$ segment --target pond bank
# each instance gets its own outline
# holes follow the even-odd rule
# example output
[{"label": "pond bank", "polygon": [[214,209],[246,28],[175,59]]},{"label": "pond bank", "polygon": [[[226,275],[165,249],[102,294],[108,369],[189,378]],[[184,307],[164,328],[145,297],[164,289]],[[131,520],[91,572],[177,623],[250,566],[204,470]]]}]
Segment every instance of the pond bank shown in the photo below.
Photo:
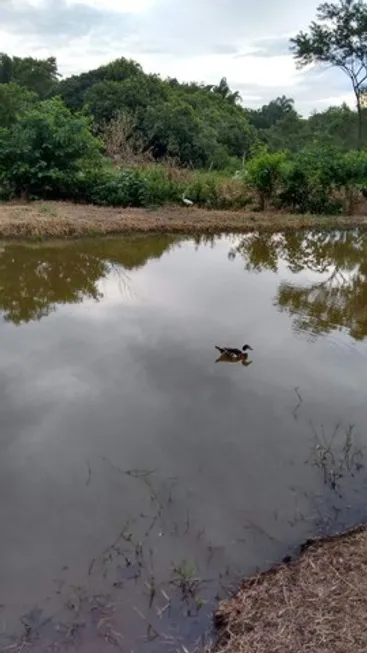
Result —
[{"label": "pond bank", "polygon": [[299,559],[285,561],[279,566],[244,581],[240,590],[234,597],[221,603],[215,617],[220,632],[215,653],[305,653],[311,651],[322,653],[360,653],[367,650],[367,630],[365,625],[367,610],[367,524],[350,531],[333,537],[308,542],[302,547]]},{"label": "pond bank", "polygon": [[200,234],[222,232],[271,231],[304,228],[367,228],[367,216],[319,216],[288,214],[277,212],[223,211],[181,207],[164,207],[152,210],[131,208],[125,209],[87,205],[80,205],[67,202],[36,202],[27,203],[0,203],[0,239],[21,239],[72,238],[97,235],[140,233],[164,233]]}]

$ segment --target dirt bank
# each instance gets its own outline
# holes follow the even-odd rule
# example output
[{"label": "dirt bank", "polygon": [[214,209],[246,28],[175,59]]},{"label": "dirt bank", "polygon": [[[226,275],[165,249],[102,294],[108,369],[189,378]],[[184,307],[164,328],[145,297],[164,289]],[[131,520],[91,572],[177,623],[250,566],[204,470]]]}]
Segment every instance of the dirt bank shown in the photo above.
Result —
[{"label": "dirt bank", "polygon": [[33,202],[28,204],[4,203],[0,205],[0,238],[71,238],[92,235],[157,232],[180,233],[244,232],[250,230],[270,230],[275,231],[296,228],[345,228],[360,227],[367,228],[367,216],[344,217],[332,216],[303,216],[278,213],[261,213],[240,211],[234,212],[181,207],[166,207],[155,210],[143,209],[123,209],[81,205],[65,202]]},{"label": "dirt bank", "polygon": [[304,547],[299,558],[245,581],[237,595],[221,604],[215,618],[219,628],[219,640],[214,653],[360,653],[367,651],[367,525],[350,532],[331,538],[315,541]]}]

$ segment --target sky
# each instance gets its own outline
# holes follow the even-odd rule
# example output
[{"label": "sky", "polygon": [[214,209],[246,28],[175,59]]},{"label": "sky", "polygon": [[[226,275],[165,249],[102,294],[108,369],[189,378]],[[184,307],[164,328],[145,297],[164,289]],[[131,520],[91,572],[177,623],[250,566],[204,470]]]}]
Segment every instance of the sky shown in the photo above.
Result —
[{"label": "sky", "polygon": [[256,108],[283,94],[295,99],[297,110],[304,115],[344,102],[353,105],[353,98],[347,77],[341,71],[333,69],[301,71],[297,70],[289,50],[289,38],[308,25],[314,18],[318,0],[216,0],[0,0],[0,50],[14,56],[33,56],[39,58],[56,56],[60,73],[65,76],[86,71],[120,57],[132,58],[140,63],[145,71],[188,81],[218,83],[222,77],[226,77],[231,88],[239,91],[245,106]]}]

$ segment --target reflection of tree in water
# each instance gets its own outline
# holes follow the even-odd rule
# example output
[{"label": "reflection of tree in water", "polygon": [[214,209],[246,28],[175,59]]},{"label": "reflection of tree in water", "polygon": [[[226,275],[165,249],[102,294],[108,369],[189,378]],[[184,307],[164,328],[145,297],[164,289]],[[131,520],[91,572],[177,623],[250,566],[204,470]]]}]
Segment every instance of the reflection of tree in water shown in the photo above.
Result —
[{"label": "reflection of tree in water", "polygon": [[28,246],[16,244],[4,245],[0,252],[0,307],[4,320],[17,324],[40,319],[54,310],[58,303],[78,303],[87,298],[98,300],[103,296],[98,287],[98,281],[107,276],[112,270],[123,282],[120,287],[126,285],[126,278],[123,271],[143,266],[151,258],[159,258],[176,240],[171,236],[145,236],[141,237],[84,241],[78,241],[60,245],[52,244],[37,246]]},{"label": "reflection of tree in water", "polygon": [[288,312],[294,319],[294,328],[317,335],[325,334],[336,328],[346,328],[353,338],[360,340],[367,336],[367,238],[362,232],[351,231],[325,231],[293,232],[278,234],[250,234],[241,240],[240,244],[230,251],[229,256],[233,260],[239,253],[245,260],[247,270],[252,271],[270,270],[277,273],[280,261],[285,263],[293,275],[305,270],[320,275],[321,278],[306,286],[284,282],[280,283],[277,293],[276,302],[279,309]]}]

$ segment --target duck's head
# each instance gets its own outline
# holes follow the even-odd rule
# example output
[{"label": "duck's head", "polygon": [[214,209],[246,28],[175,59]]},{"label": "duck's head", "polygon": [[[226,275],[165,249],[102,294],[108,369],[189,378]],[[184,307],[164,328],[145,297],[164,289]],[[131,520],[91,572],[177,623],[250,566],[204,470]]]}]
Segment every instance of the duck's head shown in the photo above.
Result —
[{"label": "duck's head", "polygon": [[248,350],[253,351],[252,347],[250,345],[246,344],[242,347],[242,351],[245,352]]}]

